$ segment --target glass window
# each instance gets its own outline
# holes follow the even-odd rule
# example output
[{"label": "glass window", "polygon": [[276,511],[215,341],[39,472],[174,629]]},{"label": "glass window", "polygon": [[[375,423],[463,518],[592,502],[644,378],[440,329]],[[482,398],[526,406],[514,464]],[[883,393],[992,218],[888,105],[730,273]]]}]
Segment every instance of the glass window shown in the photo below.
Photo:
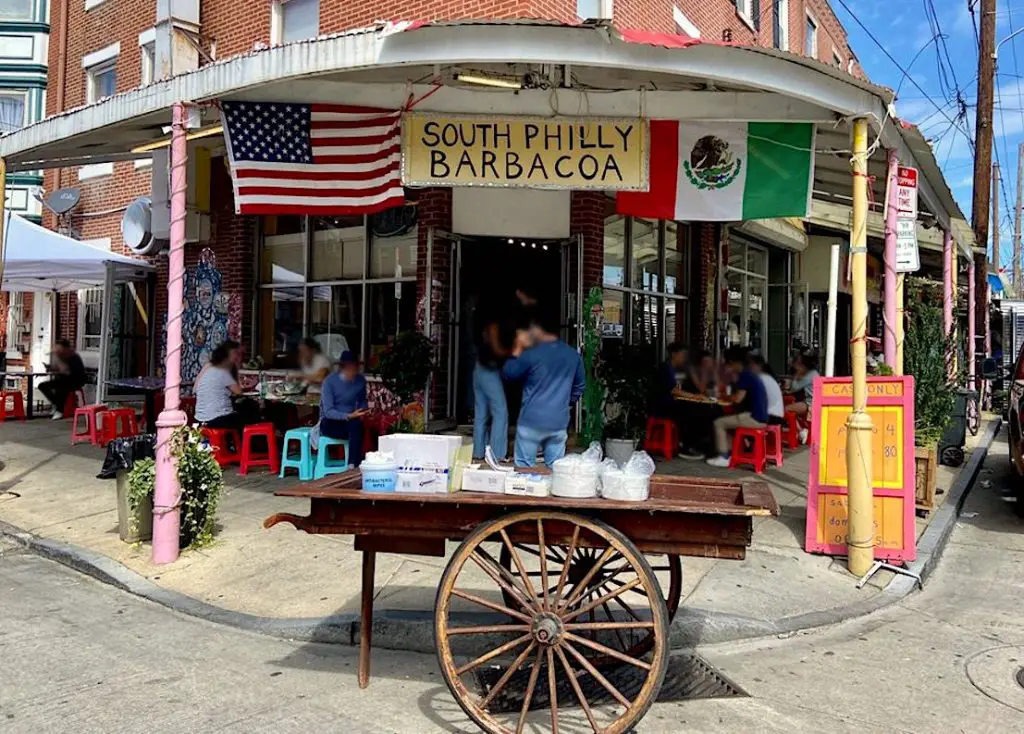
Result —
[{"label": "glass window", "polygon": [[140,82],[141,86],[146,86],[154,81],[155,64],[155,41],[140,46],[141,58],[141,63]]},{"label": "glass window", "polygon": [[634,219],[632,224],[631,249],[632,273],[632,287],[637,289],[659,291],[659,222],[650,220]]},{"label": "glass window", "polygon": [[809,57],[816,58],[817,54],[817,24],[813,18],[808,15],[806,19],[805,38],[805,55]]},{"label": "glass window", "polygon": [[416,305],[416,281],[403,281],[390,283],[373,283],[367,285],[367,330],[368,346],[366,360],[366,368],[372,372],[376,367],[380,353],[391,344],[395,336],[400,332],[415,329]]},{"label": "glass window", "polygon": [[761,279],[750,277],[748,281],[747,344],[752,349],[763,354],[765,350],[765,327],[764,318],[766,306],[766,282]]},{"label": "glass window", "polygon": [[759,247],[747,246],[747,266],[746,268],[749,272],[763,276],[767,275],[768,262],[767,251]]},{"label": "glass window", "polygon": [[631,294],[632,304],[632,322],[631,345],[656,345],[660,337],[660,297],[649,295]]},{"label": "glass window", "polygon": [[688,302],[680,299],[665,298],[665,345],[675,342],[689,344],[688,311]]},{"label": "glass window", "polygon": [[625,313],[624,306],[624,292],[604,289],[603,294],[602,338],[623,338]]},{"label": "glass window", "polygon": [[312,258],[309,279],[313,281],[346,280],[363,278],[366,233],[365,218],[361,216],[350,216],[314,217],[313,222],[313,235]]},{"label": "glass window", "polygon": [[604,236],[604,258],[603,281],[605,285],[621,286],[625,285],[625,237],[626,221],[622,216],[614,215],[605,219]]},{"label": "glass window", "polygon": [[281,41],[284,43],[316,37],[319,33],[319,0],[286,0],[281,6]]},{"label": "glass window", "polygon": [[744,326],[743,322],[744,302],[743,304],[745,278],[743,274],[730,270],[727,274],[728,308],[728,317],[727,340],[728,346],[746,346],[744,339]]},{"label": "glass window", "polygon": [[263,246],[260,259],[260,283],[303,283],[305,279],[305,262],[307,217],[299,216],[264,216],[263,221]]},{"label": "glass window", "polygon": [[305,289],[301,287],[260,288],[258,313],[260,341],[256,349],[268,367],[292,365],[294,359],[294,354],[303,335],[304,307],[304,299]]},{"label": "glass window", "polygon": [[101,344],[103,288],[78,291],[78,305],[80,325],[79,330],[79,349],[83,351],[99,351]]},{"label": "glass window", "polygon": [[415,275],[417,271],[418,229],[414,227],[405,233],[393,236],[373,235],[371,247],[369,278],[385,278],[408,277]]},{"label": "glass window", "polygon": [[23,127],[26,121],[26,96],[24,92],[10,91],[0,91],[0,134],[8,133]]},{"label": "glass window", "polygon": [[88,74],[87,102],[92,103],[116,94],[116,58],[108,62],[105,62],[89,69]]},{"label": "glass window", "polygon": [[0,20],[31,20],[33,0],[0,0]]},{"label": "glass window", "polygon": [[665,273],[664,292],[670,294],[687,294],[689,290],[689,279],[688,275],[689,255],[688,239],[689,229],[686,225],[678,225],[674,222],[668,222],[666,226],[665,241]]},{"label": "glass window", "polygon": [[357,357],[361,355],[362,335],[362,284],[352,285],[315,286],[308,289],[310,309],[309,334],[320,342],[322,350],[332,360],[338,359],[342,351],[351,350]]}]

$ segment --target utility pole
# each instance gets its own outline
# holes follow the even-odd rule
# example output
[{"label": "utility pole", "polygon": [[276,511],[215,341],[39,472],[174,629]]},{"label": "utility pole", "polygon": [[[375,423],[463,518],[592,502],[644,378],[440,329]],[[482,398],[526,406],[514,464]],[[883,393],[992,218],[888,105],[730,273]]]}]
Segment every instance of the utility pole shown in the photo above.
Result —
[{"label": "utility pole", "polygon": [[1024,206],[1024,143],[1020,143],[1018,147],[1017,174],[1017,193],[1015,213],[1013,255],[1013,282],[1017,297],[1021,297],[1021,271],[1022,261],[1021,242],[1022,210]]},{"label": "utility pole", "polygon": [[[996,12],[996,0],[979,0],[980,14],[978,69],[978,86],[976,116],[976,143],[973,184],[972,225],[977,246],[987,249],[989,234],[989,211],[992,192],[990,181],[992,161],[993,128],[992,124],[994,97]],[[978,256],[975,267],[977,300],[973,305],[979,318],[983,336],[989,344],[989,330],[987,290],[987,266],[986,257]],[[998,269],[998,261],[993,265]]]},{"label": "utility pole", "polygon": [[1000,176],[1000,171],[999,162],[992,163],[991,179],[992,194],[991,198],[992,216],[991,230],[992,248],[992,262],[997,274],[1000,269],[1000,227],[999,204]]}]

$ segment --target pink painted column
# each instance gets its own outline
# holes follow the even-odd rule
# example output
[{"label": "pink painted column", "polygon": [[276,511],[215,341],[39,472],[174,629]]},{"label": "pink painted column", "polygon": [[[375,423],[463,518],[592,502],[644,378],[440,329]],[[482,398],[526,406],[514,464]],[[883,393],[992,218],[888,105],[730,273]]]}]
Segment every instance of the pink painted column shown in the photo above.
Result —
[{"label": "pink painted column", "polygon": [[883,345],[884,360],[887,365],[894,367],[897,363],[897,300],[896,245],[896,233],[898,206],[897,201],[897,176],[899,161],[895,150],[891,148],[888,153],[887,192],[888,190],[885,224],[884,251],[884,322]]},{"label": "pink painted column", "polygon": [[173,106],[173,116],[170,153],[171,179],[170,243],[168,287],[167,351],[165,359],[165,405],[157,420],[157,451],[154,502],[152,558],[154,564],[172,563],[179,556],[180,511],[178,507],[179,491],[176,462],[170,453],[169,441],[174,431],[187,423],[186,415],[179,409],[180,401],[181,352],[182,340],[181,322],[183,309],[184,257],[187,182],[187,114],[185,102],[176,102]]},{"label": "pink painted column", "polygon": [[970,389],[977,389],[976,380],[976,311],[975,296],[976,292],[974,260],[972,256],[968,261],[968,284],[967,335],[968,385]]},{"label": "pink painted column", "polygon": [[[948,341],[953,331],[954,293],[953,285],[955,281],[952,233],[948,229],[944,232],[943,247],[943,333]],[[946,355],[947,371],[952,376],[954,368],[954,354],[948,350]]]}]

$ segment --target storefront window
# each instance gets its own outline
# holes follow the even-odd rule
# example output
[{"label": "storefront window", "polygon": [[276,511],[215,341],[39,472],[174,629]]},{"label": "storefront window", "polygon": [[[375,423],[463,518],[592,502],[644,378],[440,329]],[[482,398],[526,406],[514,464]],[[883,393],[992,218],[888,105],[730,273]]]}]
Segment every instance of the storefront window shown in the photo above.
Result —
[{"label": "storefront window", "polygon": [[399,235],[386,237],[375,234],[372,239],[369,277],[374,279],[379,278],[409,277],[415,275],[417,271],[417,257],[418,235],[416,228]]},{"label": "storefront window", "polygon": [[367,332],[369,344],[367,355],[367,369],[372,370],[376,367],[380,354],[393,340],[396,334],[415,328],[416,302],[416,281],[405,281],[392,283],[372,283],[367,286]]},{"label": "storefront window", "polygon": [[623,286],[625,282],[625,254],[626,232],[626,220],[617,214],[605,219],[604,238],[604,260],[603,281],[605,285],[616,286]]},{"label": "storefront window", "polygon": [[767,357],[766,326],[768,316],[767,299],[768,251],[764,247],[735,240],[730,243],[729,258],[730,265],[727,273],[728,295],[728,322],[727,340],[729,345],[749,347]]},{"label": "storefront window", "polygon": [[631,345],[656,345],[659,341],[660,326],[661,318],[660,309],[661,299],[655,296],[632,294],[632,324]]},{"label": "storefront window", "polygon": [[686,226],[679,226],[674,222],[668,222],[666,226],[665,241],[665,283],[664,292],[670,294],[682,294],[687,292],[689,280],[688,275],[688,243],[686,237],[688,230]]},{"label": "storefront window", "polygon": [[362,285],[337,285],[335,286],[317,286],[309,289],[310,302],[309,334],[319,342],[323,353],[333,360],[337,359],[343,351],[351,351],[357,355],[361,355]]},{"label": "storefront window", "polygon": [[267,365],[285,364],[294,354],[303,335],[305,289],[301,287],[273,287],[259,290],[259,347],[258,352]]},{"label": "storefront window", "polygon": [[266,216],[263,220],[263,246],[260,259],[260,281],[264,283],[288,283],[303,282],[305,277],[306,230],[307,218],[297,216]]},{"label": "storefront window", "polygon": [[634,219],[632,223],[631,253],[632,287],[639,290],[656,291],[660,290],[659,285],[659,222],[650,220]]},{"label": "storefront window", "polygon": [[366,232],[365,219],[361,216],[350,216],[346,217],[314,217],[310,281],[320,281],[361,279],[363,275],[363,262],[365,250]]},{"label": "storefront window", "polygon": [[603,296],[603,310],[602,337],[608,339],[622,339],[624,335],[624,321],[625,313],[623,292],[605,289]]}]

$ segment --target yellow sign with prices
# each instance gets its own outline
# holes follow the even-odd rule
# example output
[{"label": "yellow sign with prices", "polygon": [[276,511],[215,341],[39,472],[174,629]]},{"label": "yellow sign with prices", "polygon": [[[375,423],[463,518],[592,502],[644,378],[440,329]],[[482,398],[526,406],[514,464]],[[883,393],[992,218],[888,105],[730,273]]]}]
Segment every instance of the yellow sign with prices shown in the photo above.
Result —
[{"label": "yellow sign with prices", "polygon": [[404,120],[403,133],[402,178],[405,185],[519,187],[582,190],[647,190],[649,181],[648,158],[649,123],[643,119],[493,117],[462,115],[408,114]]}]

